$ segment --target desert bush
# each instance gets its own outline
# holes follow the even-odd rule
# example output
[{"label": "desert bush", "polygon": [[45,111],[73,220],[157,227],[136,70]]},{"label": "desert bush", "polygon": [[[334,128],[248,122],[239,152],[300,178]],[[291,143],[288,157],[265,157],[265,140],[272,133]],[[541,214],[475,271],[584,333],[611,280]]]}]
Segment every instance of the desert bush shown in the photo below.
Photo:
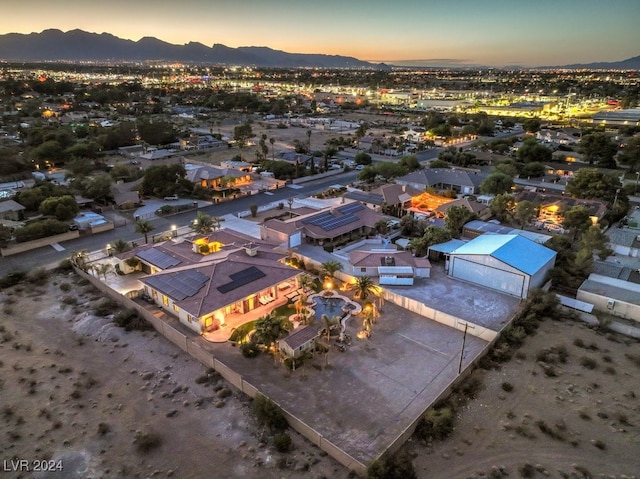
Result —
[{"label": "desert bush", "polygon": [[616,374],[616,369],[611,366],[607,366],[603,371],[605,374],[614,375]]},{"label": "desert bush", "polygon": [[111,431],[111,428],[107,423],[101,422],[98,425],[98,430],[97,428],[98,433],[100,436],[104,436],[105,435]]},{"label": "desert bush", "polygon": [[0,278],[0,288],[8,288],[16,285],[21,283],[26,280],[27,276],[27,272],[20,270],[15,270],[8,273],[4,276]]},{"label": "desert bush", "polygon": [[597,368],[597,361],[593,358],[585,356],[584,356],[580,358],[580,365],[588,369],[593,370]]},{"label": "desert bush", "polygon": [[292,446],[292,439],[288,434],[284,432],[279,432],[281,433],[276,434],[274,438],[274,445],[277,451],[281,453],[286,453],[290,451]]},{"label": "desert bush", "polygon": [[73,296],[67,295],[62,298],[61,302],[66,305],[74,305],[78,303],[77,298]]},{"label": "desert bush", "polygon": [[113,313],[114,311],[118,309],[119,305],[113,301],[109,299],[105,299],[93,307],[93,311],[96,316],[104,317],[108,315]]},{"label": "desert bush", "polygon": [[385,457],[378,459],[371,464],[367,470],[367,479],[416,479],[417,477],[411,458],[406,452],[402,452],[390,457]]},{"label": "desert bush", "polygon": [[69,272],[73,270],[72,264],[69,258],[60,261],[58,265],[55,269],[56,272],[63,273]]},{"label": "desert bush", "polygon": [[162,438],[159,434],[152,430],[147,431],[137,431],[135,436],[134,443],[136,450],[140,453],[147,453],[154,449],[158,448],[162,443]]},{"label": "desert bush", "polygon": [[286,430],[288,426],[286,419],[279,406],[264,395],[259,394],[254,399],[252,409],[254,414],[259,422],[267,427],[271,430],[280,432]]},{"label": "desert bush", "polygon": [[131,331],[135,330],[140,331],[144,331],[153,330],[153,326],[144,318],[139,315],[135,309],[131,308],[118,312],[113,319],[118,326],[123,328],[127,331]]},{"label": "desert bush", "polygon": [[631,361],[635,366],[640,367],[640,353],[625,353],[625,357]]},{"label": "desert bush", "polygon": [[514,387],[513,386],[510,382],[504,382],[501,384],[501,388],[506,392],[510,392],[513,391]]},{"label": "desert bush", "polygon": [[456,392],[458,392],[467,398],[474,399],[476,398],[478,393],[482,390],[484,386],[482,378],[475,374],[473,374],[462,382]]},{"label": "desert bush", "polygon": [[430,408],[424,413],[417,426],[415,432],[418,438],[425,440],[442,440],[449,436],[453,430],[455,418],[452,408],[448,406],[443,406],[438,408]]},{"label": "desert bush", "polygon": [[503,334],[504,340],[508,342],[510,345],[519,346],[523,343],[527,333],[526,333],[525,329],[521,326],[512,326],[506,330]]},{"label": "desert bush", "polygon": [[566,363],[569,356],[568,349],[564,345],[560,345],[549,348],[545,348],[537,352],[536,357],[536,361],[543,362],[549,364]]},{"label": "desert bush", "polygon": [[40,286],[46,284],[49,279],[49,273],[46,269],[41,267],[34,270],[28,273],[27,277],[27,281],[31,284]]},{"label": "desert bush", "polygon": [[587,412],[583,411],[579,411],[579,417],[584,420],[591,420],[591,417]]},{"label": "desert bush", "polygon": [[286,358],[283,363],[286,368],[290,370],[294,370],[302,366],[304,362],[302,358]]},{"label": "desert bush", "polygon": [[62,292],[69,292],[71,289],[71,285],[68,283],[64,282],[60,284],[59,287]]},{"label": "desert bush", "polygon": [[549,437],[560,441],[564,441],[565,439],[561,432],[546,424],[546,422],[542,420],[536,421],[536,425],[539,429],[542,432]]},{"label": "desert bush", "polygon": [[601,450],[605,450],[606,449],[606,445],[603,441],[599,440],[595,440],[593,443],[593,445],[597,448]]},{"label": "desert bush", "polygon": [[526,463],[521,466],[518,469],[519,472],[521,477],[526,478],[531,478],[535,476],[536,471],[535,467],[531,464],[530,463]]}]

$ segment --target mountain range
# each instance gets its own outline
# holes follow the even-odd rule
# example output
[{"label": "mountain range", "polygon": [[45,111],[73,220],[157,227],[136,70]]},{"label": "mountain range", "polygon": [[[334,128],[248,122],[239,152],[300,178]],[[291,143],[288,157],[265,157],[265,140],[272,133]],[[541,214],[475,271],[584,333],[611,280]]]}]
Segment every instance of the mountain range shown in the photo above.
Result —
[{"label": "mountain range", "polygon": [[[37,62],[42,61],[61,61],[130,62],[158,61],[281,68],[338,68],[391,69],[389,65],[381,63],[371,63],[351,57],[337,55],[289,53],[264,47],[243,47],[233,48],[220,44],[215,44],[210,47],[198,42],[192,42],[182,45],[171,44],[153,37],[144,37],[137,41],[122,39],[108,33],[92,33],[77,29],[66,32],[55,29],[50,29],[37,33],[24,34],[14,33],[0,35],[0,60]],[[567,65],[541,68],[548,68],[630,70],[640,70],[640,55],[623,61]]]},{"label": "mountain range", "polygon": [[8,61],[76,61],[121,62],[162,61],[264,67],[294,68],[299,67],[351,68],[384,69],[387,65],[370,63],[351,57],[334,55],[289,53],[264,47],[246,47],[232,48],[218,43],[210,47],[201,43],[191,42],[184,45],[171,44],[152,37],[144,37],[137,41],[122,39],[107,33],[95,34],[76,29],[66,32],[50,28],[40,33],[21,34],[15,33],[0,35],[0,59]]}]

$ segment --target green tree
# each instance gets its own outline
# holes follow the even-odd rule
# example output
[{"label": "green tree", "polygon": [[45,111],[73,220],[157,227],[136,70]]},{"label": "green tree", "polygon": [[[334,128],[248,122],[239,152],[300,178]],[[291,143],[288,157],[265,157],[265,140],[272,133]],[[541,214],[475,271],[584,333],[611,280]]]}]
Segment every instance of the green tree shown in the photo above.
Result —
[{"label": "green tree", "polygon": [[512,195],[504,193],[506,194],[499,194],[495,197],[491,203],[490,208],[492,214],[494,218],[501,222],[505,222],[510,218],[515,207],[515,201]]},{"label": "green tree", "polygon": [[214,229],[214,223],[213,218],[209,215],[201,211],[198,211],[195,219],[190,226],[196,233],[201,234],[206,234],[212,232]]},{"label": "green tree", "polygon": [[405,174],[422,168],[422,166],[416,155],[409,155],[401,158],[398,164],[405,170]]},{"label": "green tree", "polygon": [[362,152],[360,152],[355,155],[354,160],[356,164],[361,165],[370,165],[372,162],[372,158],[369,154]]},{"label": "green tree", "polygon": [[471,210],[464,206],[453,206],[447,209],[445,220],[445,226],[452,238],[458,238],[461,236],[463,225],[477,217]]},{"label": "green tree", "polygon": [[122,239],[116,239],[111,245],[112,248],[115,253],[123,253],[128,251],[132,249],[129,243]]},{"label": "green tree", "polygon": [[622,188],[619,178],[615,175],[607,175],[595,168],[580,168],[568,182],[566,186],[566,192],[575,197],[589,199],[598,199],[608,201],[614,201],[617,190]]},{"label": "green tree", "polygon": [[547,163],[551,161],[553,151],[549,148],[537,142],[536,138],[529,138],[523,142],[522,146],[517,150],[517,156],[519,160],[525,163],[537,162],[540,163]]},{"label": "green tree", "polygon": [[348,284],[348,289],[354,291],[355,297],[363,301],[367,299],[370,295],[375,296],[379,296],[380,292],[380,289],[372,278],[368,276],[360,276],[356,278],[355,277],[355,281]]},{"label": "green tree", "polygon": [[112,199],[111,186],[112,188],[112,180],[110,176],[106,174],[99,174],[90,177],[86,177],[80,180],[79,184],[82,195],[99,202],[106,204]]},{"label": "green tree", "polygon": [[501,173],[492,173],[486,177],[484,181],[480,184],[480,191],[485,194],[490,194],[497,195],[505,193],[511,190],[513,184],[513,178],[505,174]]},{"label": "green tree", "polygon": [[387,180],[397,177],[402,176],[407,173],[404,167],[398,163],[390,162],[379,162],[374,166],[376,173],[383,177],[383,178]]},{"label": "green tree", "polygon": [[603,168],[616,168],[616,162],[614,158],[617,152],[617,145],[611,141],[610,137],[605,133],[599,132],[595,132],[582,137],[579,144],[580,149],[584,156],[590,165],[596,164]]},{"label": "green tree", "polygon": [[139,233],[144,235],[145,243],[148,243],[148,234],[155,229],[154,225],[150,221],[142,219],[137,219],[135,229],[135,233]]},{"label": "green tree", "polygon": [[378,174],[377,169],[370,165],[364,168],[358,175],[358,180],[363,181],[367,183],[372,183],[376,180],[375,179]]},{"label": "green tree", "polygon": [[279,339],[284,338],[291,328],[291,324],[287,319],[276,316],[273,312],[260,318],[256,321],[255,330],[253,337],[254,342],[265,345],[268,349]]},{"label": "green tree", "polygon": [[640,170],[640,137],[633,137],[627,142],[622,151],[618,156],[618,160],[621,164],[629,166],[631,172],[635,172]]},{"label": "green tree", "polygon": [[532,221],[536,214],[536,208],[534,204],[527,200],[523,200],[515,205],[514,213],[514,217],[518,222],[522,229]]},{"label": "green tree", "polygon": [[39,210],[43,215],[54,216],[60,221],[67,221],[73,219],[79,211],[79,207],[74,198],[70,194],[58,197],[50,197],[45,199],[40,205]]},{"label": "green tree", "polygon": [[249,139],[255,136],[249,123],[244,123],[246,124],[236,126],[234,129],[233,139],[240,150],[240,156],[242,160],[242,151],[246,146]]},{"label": "green tree", "polygon": [[592,225],[582,233],[580,240],[582,247],[593,253],[594,251],[602,261],[613,253],[609,246],[609,239],[597,225]]},{"label": "green tree", "polygon": [[272,136],[270,139],[269,137],[269,141],[271,145],[272,161],[275,161],[275,152],[274,145],[276,141]]},{"label": "green tree", "polygon": [[570,230],[574,239],[591,227],[593,223],[590,218],[590,213],[588,209],[582,205],[578,205],[570,208],[563,213],[563,228]]},{"label": "green tree", "polygon": [[532,118],[531,119],[527,119],[522,122],[522,125],[525,131],[529,133],[534,133],[540,130],[542,124],[539,118]]},{"label": "green tree", "polygon": [[146,195],[159,197],[161,198],[175,193],[178,183],[185,177],[186,173],[184,166],[176,163],[171,165],[153,165],[146,169],[142,184],[142,192]]},{"label": "green tree", "polygon": [[409,243],[412,251],[418,258],[426,255],[430,246],[443,243],[451,239],[451,235],[448,229],[433,226],[429,226],[424,230],[424,234],[420,237],[411,239]]},{"label": "green tree", "polygon": [[141,119],[137,121],[137,130],[142,141],[150,145],[166,145],[175,142],[178,138],[177,133],[172,123],[161,119],[154,118],[153,120],[147,119]]},{"label": "green tree", "polygon": [[321,271],[322,275],[326,278],[334,278],[335,272],[342,271],[343,267],[342,263],[334,260],[330,260],[321,264]]}]

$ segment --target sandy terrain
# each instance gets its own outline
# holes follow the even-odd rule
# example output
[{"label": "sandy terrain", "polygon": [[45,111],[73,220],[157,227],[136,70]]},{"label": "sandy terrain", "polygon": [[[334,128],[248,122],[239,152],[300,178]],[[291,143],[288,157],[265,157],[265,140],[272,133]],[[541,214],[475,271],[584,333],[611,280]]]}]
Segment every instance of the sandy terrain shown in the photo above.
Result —
[{"label": "sandy terrain", "polygon": [[[206,373],[205,368],[153,332],[125,332],[106,318],[94,317],[91,306],[102,300],[95,291],[72,275],[53,278],[44,286],[23,285],[2,291],[0,299],[3,305],[0,327],[0,450],[0,478],[128,478],[161,477],[194,478],[348,478],[349,472],[292,431],[294,451],[283,455],[274,451],[272,439],[263,434],[252,415],[248,399],[214,375],[207,386],[195,382]],[[640,349],[635,341],[599,334],[576,322],[546,321],[535,336],[528,338],[515,359],[495,371],[476,371],[483,378],[484,390],[460,412],[454,434],[446,442],[427,444],[414,439],[404,447],[411,455],[419,478],[518,477],[640,477],[640,393],[638,387]],[[12,470],[15,459],[26,460],[31,468],[41,459],[60,461],[64,471],[44,474]],[[538,362],[542,349],[563,346],[567,351],[566,363]],[[149,450],[140,451],[142,433],[158,438],[157,445],[148,440]],[[551,364],[556,376],[544,374]]]},{"label": "sandy terrain", "polygon": [[[275,452],[272,441],[255,421],[247,398],[214,376],[208,386],[196,384],[196,379],[207,373],[204,367],[154,332],[125,332],[106,318],[94,317],[90,306],[102,300],[91,287],[77,284],[77,276],[54,278],[45,286],[19,286],[2,291],[3,314],[0,330],[0,419],[2,426],[0,445],[0,478],[122,478],[167,477],[188,478],[272,478],[346,477],[347,471],[292,431],[294,451],[284,455]],[[32,470],[42,458],[60,461],[64,470],[45,474],[14,470],[12,460],[25,460]],[[141,433],[158,437],[158,445],[145,452],[137,450]],[[73,285],[68,293],[61,291],[61,284]]]}]

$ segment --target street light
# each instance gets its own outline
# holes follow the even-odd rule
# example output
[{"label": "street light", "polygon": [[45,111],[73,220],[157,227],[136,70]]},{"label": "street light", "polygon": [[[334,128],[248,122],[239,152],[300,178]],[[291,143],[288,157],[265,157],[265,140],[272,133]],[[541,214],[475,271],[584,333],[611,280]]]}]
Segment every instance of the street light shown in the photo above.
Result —
[{"label": "street light", "polygon": [[111,257],[112,255],[112,246],[109,244],[107,244],[106,247],[106,251],[108,256]]},{"label": "street light", "polygon": [[177,236],[177,226],[175,225],[172,225],[171,227],[172,235],[175,239]]}]

